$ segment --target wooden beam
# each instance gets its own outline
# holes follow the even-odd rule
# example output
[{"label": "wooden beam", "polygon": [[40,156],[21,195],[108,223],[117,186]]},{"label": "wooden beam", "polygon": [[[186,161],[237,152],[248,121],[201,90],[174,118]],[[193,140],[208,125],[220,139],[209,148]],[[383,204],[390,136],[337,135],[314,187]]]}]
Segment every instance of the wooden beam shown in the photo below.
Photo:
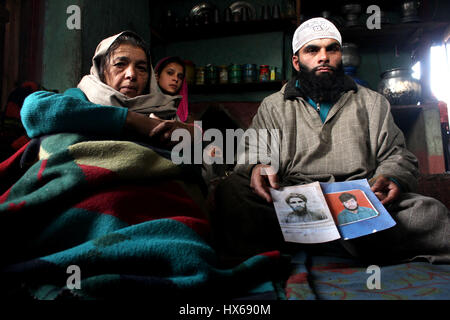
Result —
[{"label": "wooden beam", "polygon": [[301,10],[301,0],[296,0],[296,14],[297,26],[299,26],[301,22],[300,18]]},{"label": "wooden beam", "polygon": [[0,1],[0,22],[1,24],[5,24],[9,22],[9,12],[6,8],[5,5],[5,1]]}]

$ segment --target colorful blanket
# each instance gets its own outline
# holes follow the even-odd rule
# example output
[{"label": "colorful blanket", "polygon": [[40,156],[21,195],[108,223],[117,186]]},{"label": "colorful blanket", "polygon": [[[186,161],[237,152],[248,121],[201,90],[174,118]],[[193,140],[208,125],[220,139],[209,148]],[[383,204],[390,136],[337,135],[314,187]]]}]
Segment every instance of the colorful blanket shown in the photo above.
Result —
[{"label": "colorful blanket", "polygon": [[255,256],[232,268],[222,268],[209,242],[209,228],[200,172],[193,166],[176,166],[169,160],[169,152],[134,142],[101,140],[74,134],[57,134],[33,140],[0,165],[0,237],[2,294],[6,296],[28,297],[38,299],[76,298],[81,299],[136,298],[221,297],[242,297],[260,291],[271,292],[270,286],[280,264],[278,251]]}]

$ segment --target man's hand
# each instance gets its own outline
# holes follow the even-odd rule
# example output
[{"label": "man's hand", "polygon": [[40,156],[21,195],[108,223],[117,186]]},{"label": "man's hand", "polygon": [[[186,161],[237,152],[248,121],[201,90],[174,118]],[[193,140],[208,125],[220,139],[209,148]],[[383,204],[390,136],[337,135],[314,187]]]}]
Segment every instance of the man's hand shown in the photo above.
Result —
[{"label": "man's hand", "polygon": [[396,200],[399,196],[401,192],[400,188],[393,181],[386,177],[382,175],[370,180],[372,185],[371,189],[383,205],[387,205]]},{"label": "man's hand", "polygon": [[250,186],[256,194],[264,199],[269,203],[273,201],[270,193],[269,186],[275,189],[279,189],[278,177],[275,171],[272,167],[268,165],[258,164],[252,170]]}]

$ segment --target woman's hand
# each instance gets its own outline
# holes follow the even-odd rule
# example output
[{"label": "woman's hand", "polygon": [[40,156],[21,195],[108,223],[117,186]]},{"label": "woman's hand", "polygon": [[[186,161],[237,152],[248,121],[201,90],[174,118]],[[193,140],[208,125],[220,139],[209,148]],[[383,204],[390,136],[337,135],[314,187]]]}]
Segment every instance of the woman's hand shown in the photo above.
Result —
[{"label": "woman's hand", "polygon": [[142,136],[148,137],[150,132],[158,125],[164,120],[156,118],[151,118],[145,115],[137,113],[132,111],[128,111],[125,124],[125,130],[136,134],[136,133]]},{"label": "woman's hand", "polygon": [[[171,141],[171,134],[177,129],[183,129],[187,130],[192,142],[195,137],[202,137],[201,129],[191,124],[184,123],[174,120],[162,120],[151,113],[150,117],[130,111],[128,111],[125,127],[127,130],[150,139],[150,141],[156,143],[160,146],[167,148],[173,147],[178,141]],[[197,130],[197,136],[194,135]]]},{"label": "woman's hand", "polygon": [[[194,137],[202,137],[201,129],[196,127],[192,124],[185,123],[174,120],[161,120],[161,123],[160,123],[150,131],[149,135],[150,137],[158,140],[162,144],[169,147],[175,145],[178,141],[171,141],[171,137],[173,132],[178,129],[183,129],[188,131],[191,141],[194,141]],[[196,130],[198,131],[196,136],[195,134]]]}]

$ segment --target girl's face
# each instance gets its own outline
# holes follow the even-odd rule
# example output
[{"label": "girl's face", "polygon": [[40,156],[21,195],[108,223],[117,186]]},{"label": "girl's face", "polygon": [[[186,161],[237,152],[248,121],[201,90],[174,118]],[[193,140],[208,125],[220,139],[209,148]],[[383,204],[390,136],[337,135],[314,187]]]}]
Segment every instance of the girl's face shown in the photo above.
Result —
[{"label": "girl's face", "polygon": [[167,94],[174,95],[178,93],[181,88],[182,84],[184,78],[183,67],[177,63],[172,63],[167,64],[158,76],[157,74],[156,76],[159,85],[163,92]]}]

